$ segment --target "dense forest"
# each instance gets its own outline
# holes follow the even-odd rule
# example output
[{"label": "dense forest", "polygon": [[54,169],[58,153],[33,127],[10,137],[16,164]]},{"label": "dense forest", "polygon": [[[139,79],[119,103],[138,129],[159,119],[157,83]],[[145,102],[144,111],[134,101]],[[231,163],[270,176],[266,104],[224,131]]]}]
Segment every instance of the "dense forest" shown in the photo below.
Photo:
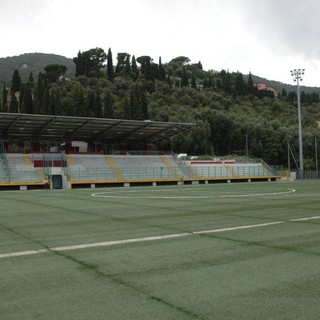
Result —
[{"label": "dense forest", "polygon": [[[127,53],[118,53],[115,60],[110,49],[106,52],[100,48],[94,48],[77,54],[73,59],[75,66],[75,78],[67,77],[67,66],[63,64],[49,64],[34,77],[31,71],[27,81],[22,81],[18,68],[13,72],[10,86],[3,84],[0,97],[0,111],[26,113],[125,119],[197,123],[197,127],[187,134],[174,137],[170,143],[174,152],[183,152],[194,155],[247,155],[251,157],[261,158],[270,164],[286,166],[288,155],[288,142],[294,156],[298,157],[298,140],[297,97],[295,91],[288,92],[284,89],[277,93],[267,90],[258,90],[251,75],[245,76],[239,72],[203,70],[201,62],[193,63],[186,57],[180,56],[163,65],[160,57],[157,62],[148,56],[136,57]],[[315,165],[315,143],[320,136],[319,128],[320,114],[319,92],[309,92],[301,91],[302,121],[305,168],[313,169]],[[169,141],[164,141],[161,147],[165,148]]]}]

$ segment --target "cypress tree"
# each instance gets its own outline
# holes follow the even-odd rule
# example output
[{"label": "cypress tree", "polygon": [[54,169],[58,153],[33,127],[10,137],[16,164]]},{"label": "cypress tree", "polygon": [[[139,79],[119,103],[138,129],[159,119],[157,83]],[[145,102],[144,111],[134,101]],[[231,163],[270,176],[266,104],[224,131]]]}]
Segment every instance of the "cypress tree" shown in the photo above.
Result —
[{"label": "cypress tree", "polygon": [[15,113],[19,112],[19,107],[17,99],[14,92],[11,92],[11,94],[9,106],[9,112],[11,113]]},{"label": "cypress tree", "polygon": [[114,113],[113,100],[110,91],[108,91],[105,97],[104,102],[104,117],[108,118],[112,118],[114,117]]},{"label": "cypress tree", "polygon": [[144,92],[141,92],[140,96],[142,111],[143,119],[146,120],[144,119],[149,119],[148,105],[146,96]]},{"label": "cypress tree", "polygon": [[89,117],[93,117],[96,113],[96,97],[95,93],[91,88],[89,91],[87,95],[87,99],[85,99],[84,93],[84,89],[83,91],[82,87],[78,93],[79,93],[77,104],[78,115],[81,116]]},{"label": "cypress tree", "polygon": [[165,80],[166,74],[164,67],[163,68],[161,57],[159,57],[159,61],[158,74],[158,79],[161,81]]},{"label": "cypress tree", "polygon": [[126,119],[131,120],[132,118],[131,111],[131,107],[130,102],[127,97],[125,97],[122,102],[121,105],[122,103],[123,111],[123,117]]},{"label": "cypress tree", "polygon": [[108,49],[107,60],[107,76],[110,81],[112,81],[114,78],[114,73],[113,60],[112,55],[111,48]]},{"label": "cypress tree", "polygon": [[237,71],[235,82],[235,89],[237,94],[240,95],[245,95],[246,93],[246,88],[243,77],[242,73],[238,72]]},{"label": "cypress tree", "polygon": [[20,95],[20,111],[23,113],[33,114],[33,102],[31,89],[27,84],[25,87],[24,85],[23,95]]},{"label": "cypress tree", "polygon": [[214,81],[212,75],[212,74],[210,71],[209,74],[208,87],[211,88],[215,89],[215,86]]},{"label": "cypress tree", "polygon": [[34,80],[32,72],[30,72],[28,80],[28,85],[31,86],[29,87],[33,89],[34,87]]},{"label": "cypress tree", "polygon": [[30,72],[28,81],[32,83],[34,82],[34,80],[32,72]]},{"label": "cypress tree", "polygon": [[154,79],[154,71],[151,61],[151,59],[149,59],[146,61],[145,68],[145,74],[146,80],[149,80],[154,81],[155,77]]},{"label": "cypress tree", "polygon": [[203,82],[203,88],[205,89],[209,88],[209,81],[206,77]]},{"label": "cypress tree", "polygon": [[24,98],[26,89],[26,84],[24,83],[23,82],[20,88],[20,91],[18,95],[18,101],[19,109],[21,113],[26,113],[24,102]]},{"label": "cypress tree", "polygon": [[140,90],[138,86],[134,86],[136,87],[130,92],[130,100],[131,114],[131,118],[134,120],[141,120],[145,117],[143,117],[143,113],[141,99],[141,94]]},{"label": "cypress tree", "polygon": [[247,84],[247,90],[249,94],[254,94],[255,88],[254,89],[254,84],[252,78],[251,72],[249,72],[249,74]]},{"label": "cypress tree", "polygon": [[50,112],[50,92],[48,86],[45,90],[43,98],[42,109],[44,113],[45,114],[49,114]]},{"label": "cypress tree", "polygon": [[44,113],[44,107],[43,109],[44,103],[45,89],[46,85],[45,76],[44,74],[40,72],[38,76],[37,84],[35,92],[35,100],[34,109],[35,113],[39,113],[40,114]]},{"label": "cypress tree", "polygon": [[84,57],[80,50],[77,55],[77,57],[73,58],[73,62],[75,63],[76,68],[75,73],[75,77],[82,76],[80,75],[85,75],[85,66]]},{"label": "cypress tree", "polygon": [[185,87],[189,86],[189,83],[187,74],[185,66],[183,66],[182,71],[181,83],[181,87]]},{"label": "cypress tree", "polygon": [[131,68],[133,76],[133,79],[136,80],[138,78],[139,72],[136,61],[135,57],[133,54],[131,64]]},{"label": "cypress tree", "polygon": [[129,54],[126,58],[125,65],[125,74],[129,75],[131,71],[130,59],[130,55]]},{"label": "cypress tree", "polygon": [[100,91],[101,90],[97,89],[96,94],[96,104],[95,113],[95,117],[100,118],[102,117],[102,102],[101,98]]},{"label": "cypress tree", "polygon": [[60,90],[58,86],[56,86],[51,89],[51,92],[50,97],[51,95],[50,104],[50,114],[55,115],[61,115],[62,111],[61,102],[61,97]]},{"label": "cypress tree", "polygon": [[193,72],[192,74],[191,83],[191,87],[194,89],[196,89],[196,78]]},{"label": "cypress tree", "polygon": [[3,112],[7,112],[8,110],[8,91],[5,84],[3,85],[2,96],[2,106],[1,111]]},{"label": "cypress tree", "polygon": [[14,70],[14,72],[12,78],[11,87],[11,91],[15,93],[15,92],[19,92],[21,87],[21,80],[20,75],[18,70]]},{"label": "cypress tree", "polygon": [[231,77],[229,71],[227,72],[224,70],[223,69],[220,73],[221,81],[221,88],[228,93],[231,93]]}]

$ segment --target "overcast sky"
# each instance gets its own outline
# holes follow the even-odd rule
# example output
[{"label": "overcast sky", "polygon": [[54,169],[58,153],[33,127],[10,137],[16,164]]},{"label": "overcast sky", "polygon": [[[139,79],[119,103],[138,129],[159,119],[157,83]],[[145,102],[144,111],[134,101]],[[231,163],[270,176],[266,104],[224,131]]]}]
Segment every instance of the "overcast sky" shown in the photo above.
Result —
[{"label": "overcast sky", "polygon": [[302,85],[320,87],[320,7],[319,0],[130,0],[1,0],[0,13],[0,22],[1,38],[0,57],[5,57],[35,52],[59,54],[72,58],[80,51],[85,51],[99,46],[106,51],[111,48],[115,64],[117,52],[126,52],[137,57],[143,55],[150,55],[156,63],[161,55],[163,64],[178,56],[187,56],[193,63],[202,62],[204,69],[239,71],[245,74],[251,73],[272,80],[293,84],[290,70],[294,68],[302,68],[306,69]]}]

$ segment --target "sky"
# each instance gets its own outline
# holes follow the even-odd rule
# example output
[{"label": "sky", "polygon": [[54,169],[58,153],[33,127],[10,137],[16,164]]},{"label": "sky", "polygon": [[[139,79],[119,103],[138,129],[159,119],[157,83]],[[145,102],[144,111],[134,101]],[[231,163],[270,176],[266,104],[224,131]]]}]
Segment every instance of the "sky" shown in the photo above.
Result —
[{"label": "sky", "polygon": [[111,48],[115,64],[117,53],[125,52],[136,56],[149,55],[157,64],[160,56],[163,64],[178,56],[187,56],[193,64],[201,61],[204,70],[211,70],[247,73],[289,84],[295,84],[289,70],[296,69],[306,69],[301,85],[320,87],[320,6],[318,0],[140,0],[1,0],[0,13],[1,44],[0,51],[0,58],[35,52],[59,54],[71,58],[75,57],[79,51],[85,51],[98,47],[107,51]]}]

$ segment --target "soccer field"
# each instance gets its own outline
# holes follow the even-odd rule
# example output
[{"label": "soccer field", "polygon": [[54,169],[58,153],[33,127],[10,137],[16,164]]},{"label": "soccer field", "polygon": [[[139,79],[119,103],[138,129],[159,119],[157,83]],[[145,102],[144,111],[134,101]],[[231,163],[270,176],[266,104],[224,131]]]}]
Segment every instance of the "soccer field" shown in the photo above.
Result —
[{"label": "soccer field", "polygon": [[118,188],[0,192],[0,320],[53,319],[57,320],[102,319],[149,319],[247,319],[319,319],[320,311],[320,181],[300,181],[296,182],[274,182]]}]

